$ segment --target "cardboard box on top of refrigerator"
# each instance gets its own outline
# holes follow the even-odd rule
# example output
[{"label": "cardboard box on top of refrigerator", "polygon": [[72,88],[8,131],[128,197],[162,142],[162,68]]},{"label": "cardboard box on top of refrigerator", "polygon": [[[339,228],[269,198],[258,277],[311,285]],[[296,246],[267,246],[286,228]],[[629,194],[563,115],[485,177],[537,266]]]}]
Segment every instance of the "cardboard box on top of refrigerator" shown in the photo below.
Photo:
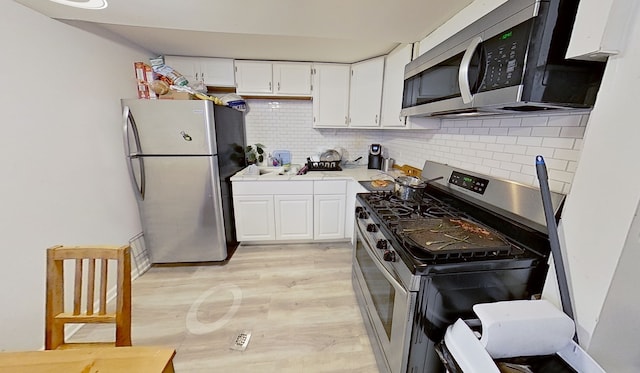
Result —
[{"label": "cardboard box on top of refrigerator", "polygon": [[150,99],[150,90],[148,84],[146,84],[145,62],[134,62],[134,66],[135,76],[137,87],[137,97],[140,99]]},{"label": "cardboard box on top of refrigerator", "polygon": [[137,84],[138,98],[143,99],[156,99],[157,95],[150,87],[150,83],[156,79],[156,75],[151,66],[143,62],[134,62],[134,66]]},{"label": "cardboard box on top of refrigerator", "polygon": [[173,90],[169,90],[169,92],[165,94],[161,95],[159,95],[159,99],[163,99],[182,100],[191,100],[196,99],[194,95],[190,93],[186,92],[182,92]]},{"label": "cardboard box on top of refrigerator", "polygon": [[149,93],[149,98],[153,99],[157,99],[157,95],[154,91],[154,90],[150,88],[150,83],[151,83],[155,80],[157,76],[150,65],[144,64],[145,80]]}]

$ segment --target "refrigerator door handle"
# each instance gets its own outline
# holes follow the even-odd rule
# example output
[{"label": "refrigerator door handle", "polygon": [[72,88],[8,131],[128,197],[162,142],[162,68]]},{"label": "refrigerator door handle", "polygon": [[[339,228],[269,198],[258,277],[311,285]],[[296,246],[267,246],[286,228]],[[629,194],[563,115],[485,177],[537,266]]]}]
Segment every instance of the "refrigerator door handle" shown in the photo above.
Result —
[{"label": "refrigerator door handle", "polygon": [[[136,194],[136,198],[143,201],[146,189],[146,180],[144,164],[144,158],[137,155],[141,153],[141,145],[135,120],[128,106],[125,106],[123,110],[123,129],[125,153],[129,175]],[[140,184],[138,184],[133,167],[133,160],[134,158],[139,160]],[[131,154],[129,124],[131,124],[131,131],[136,148],[135,153]]]}]

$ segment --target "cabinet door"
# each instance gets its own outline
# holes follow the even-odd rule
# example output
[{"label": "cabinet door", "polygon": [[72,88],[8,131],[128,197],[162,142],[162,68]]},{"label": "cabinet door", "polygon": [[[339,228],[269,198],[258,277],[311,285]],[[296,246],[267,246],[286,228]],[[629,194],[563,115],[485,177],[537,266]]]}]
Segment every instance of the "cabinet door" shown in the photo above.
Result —
[{"label": "cabinet door", "polygon": [[340,195],[314,195],[314,239],[320,240],[325,239],[341,239],[345,238],[345,209],[346,199],[344,194]]},{"label": "cabinet door", "polygon": [[234,63],[233,59],[217,58],[200,58],[199,61],[200,76],[204,81],[205,85],[211,86],[228,87],[235,87],[235,80]]},{"label": "cabinet door", "polygon": [[351,75],[350,95],[349,124],[350,127],[379,127],[384,65],[384,57],[379,57],[351,65]]},{"label": "cabinet door", "polygon": [[273,94],[272,71],[272,63],[268,62],[254,61],[241,61],[235,60],[235,67],[236,72],[235,76],[237,86],[236,90],[238,94]]},{"label": "cabinet door", "polygon": [[275,219],[276,233],[275,235],[277,240],[309,240],[313,239],[313,196],[309,195],[274,195],[275,207]]},{"label": "cabinet door", "polygon": [[273,71],[274,93],[278,95],[301,96],[307,96],[311,95],[311,64],[307,63],[273,63]]},{"label": "cabinet door", "polygon": [[404,72],[406,64],[411,61],[412,49],[412,45],[409,44],[398,47],[386,56],[384,71],[381,117],[380,123],[382,127],[404,127],[406,123],[405,117],[400,115],[402,103],[404,84]]},{"label": "cabinet door", "polygon": [[176,56],[165,56],[165,64],[171,67],[176,71],[183,75],[188,81],[190,85],[194,84],[197,80],[201,78],[199,74],[196,78],[196,73],[199,73],[199,68],[197,62],[197,58],[190,57]]},{"label": "cabinet door", "polygon": [[349,93],[350,69],[350,65],[346,64],[314,64],[313,73],[313,127],[346,127],[348,123]]},{"label": "cabinet door", "polygon": [[254,241],[273,240],[276,238],[274,216],[274,200],[272,195],[242,195],[233,197],[237,239],[239,241]]}]

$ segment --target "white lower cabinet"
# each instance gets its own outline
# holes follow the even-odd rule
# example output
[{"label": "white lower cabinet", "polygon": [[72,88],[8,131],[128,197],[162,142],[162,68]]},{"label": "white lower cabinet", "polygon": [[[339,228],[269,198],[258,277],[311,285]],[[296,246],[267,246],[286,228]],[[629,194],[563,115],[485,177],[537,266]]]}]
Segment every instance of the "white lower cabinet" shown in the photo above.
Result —
[{"label": "white lower cabinet", "polygon": [[305,241],[345,239],[345,213],[347,180],[324,180],[322,181],[243,181],[233,182],[233,198],[235,215],[236,231],[238,241]]},{"label": "white lower cabinet", "polygon": [[318,240],[329,239],[345,239],[345,218],[346,194],[347,180],[328,180],[326,181],[314,181],[314,239]]},{"label": "white lower cabinet", "polygon": [[275,240],[309,240],[314,238],[313,225],[313,212],[314,204],[312,195],[274,195],[275,207]]},{"label": "white lower cabinet", "polygon": [[342,195],[314,195],[314,239],[320,240],[325,239],[340,239],[345,238],[345,209],[346,199],[344,194]]},{"label": "white lower cabinet", "polygon": [[274,200],[272,195],[234,195],[233,199],[236,224],[236,233],[238,241],[255,241],[272,240],[276,239],[276,231],[274,217]]}]

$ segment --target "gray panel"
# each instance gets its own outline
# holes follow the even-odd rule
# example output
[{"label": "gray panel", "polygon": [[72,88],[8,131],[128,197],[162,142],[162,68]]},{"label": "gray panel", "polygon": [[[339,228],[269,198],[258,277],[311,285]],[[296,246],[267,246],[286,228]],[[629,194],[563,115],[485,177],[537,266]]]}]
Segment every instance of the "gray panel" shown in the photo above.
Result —
[{"label": "gray panel", "polygon": [[153,263],[212,261],[220,261],[226,259],[227,253],[219,186],[217,179],[217,157],[203,156],[192,156],[188,157],[144,157],[146,184],[144,199],[140,204],[141,215],[145,238]]},{"label": "gray panel", "polygon": [[[540,189],[511,181],[505,180],[431,161],[426,161],[422,171],[422,178],[428,180],[443,176],[443,179],[432,182],[433,186],[443,189],[463,199],[497,212],[502,215],[526,225],[540,232],[547,233],[546,222]],[[463,173],[488,179],[489,183],[484,194],[479,194],[449,183],[449,178],[454,170]],[[552,204],[556,216],[565,196],[561,194],[552,192]],[[535,163],[535,157],[532,157],[532,167]]]},{"label": "gray panel", "polygon": [[[141,155],[182,154],[186,155],[199,154],[209,155],[216,153],[215,136],[211,136],[213,132],[213,105],[211,101],[191,100],[123,100],[121,105],[128,107],[137,127],[140,143],[140,148],[137,152]],[[131,143],[131,151],[136,152],[136,147]],[[133,141],[131,135],[129,141]]]}]

